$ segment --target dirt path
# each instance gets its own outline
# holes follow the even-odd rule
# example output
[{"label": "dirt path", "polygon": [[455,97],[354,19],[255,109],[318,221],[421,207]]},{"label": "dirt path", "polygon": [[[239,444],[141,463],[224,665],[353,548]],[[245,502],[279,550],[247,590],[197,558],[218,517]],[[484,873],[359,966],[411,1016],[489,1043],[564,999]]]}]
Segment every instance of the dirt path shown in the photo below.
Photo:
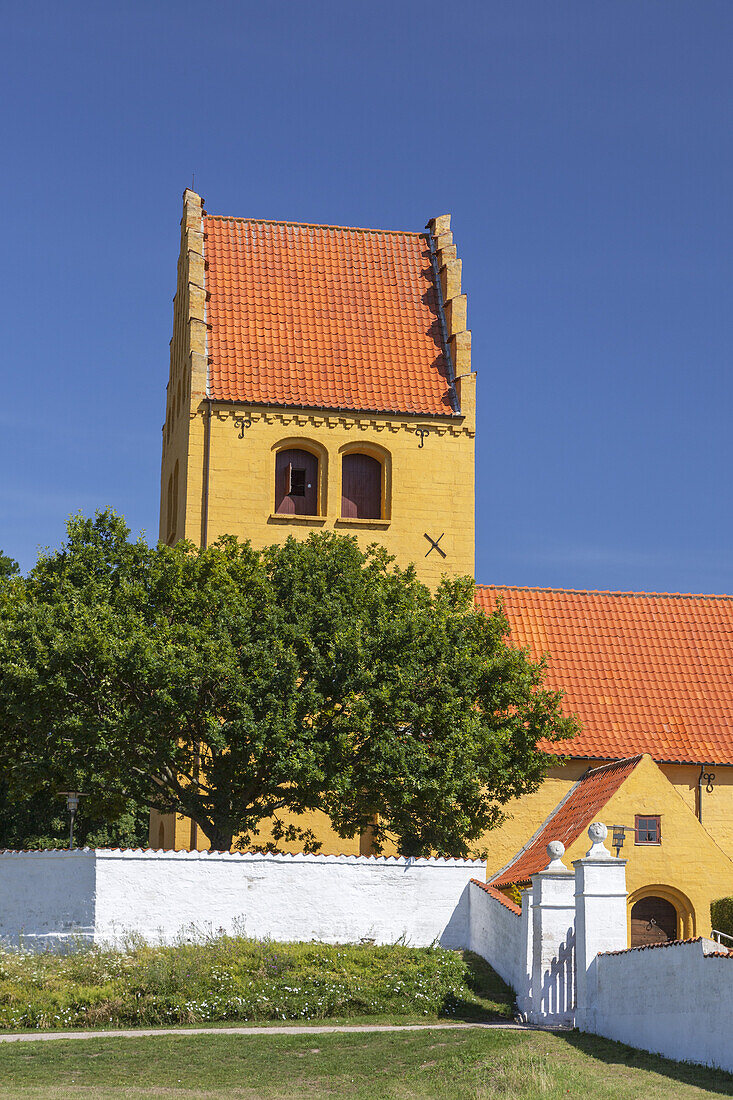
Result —
[{"label": "dirt path", "polygon": [[488,1022],[484,1023],[452,1022],[439,1024],[407,1024],[403,1025],[373,1024],[331,1026],[327,1025],[265,1025],[257,1027],[169,1028],[151,1029],[133,1029],[101,1031],[65,1031],[18,1033],[0,1035],[0,1043],[48,1041],[66,1039],[130,1038],[163,1036],[222,1035],[256,1036],[271,1035],[308,1035],[313,1034],[399,1032],[433,1030],[493,1029],[510,1030],[545,1030],[511,1022]]}]

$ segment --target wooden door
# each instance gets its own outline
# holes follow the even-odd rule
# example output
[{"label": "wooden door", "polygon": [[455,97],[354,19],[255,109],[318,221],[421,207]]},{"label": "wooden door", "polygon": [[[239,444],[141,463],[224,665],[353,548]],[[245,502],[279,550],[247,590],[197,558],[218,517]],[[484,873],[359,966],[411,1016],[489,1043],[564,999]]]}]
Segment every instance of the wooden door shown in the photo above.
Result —
[{"label": "wooden door", "polygon": [[377,460],[366,454],[357,453],[344,456],[342,466],[342,503],[341,514],[343,518],[377,519],[381,518],[382,478],[382,466]]},{"label": "wooden door", "polygon": [[677,911],[671,903],[659,897],[651,896],[634,903],[631,912],[631,947],[636,947],[673,940],[677,939]]},{"label": "wooden door", "polygon": [[287,449],[279,452],[276,457],[275,494],[275,511],[281,514],[304,515],[316,515],[318,503],[318,460],[312,453],[298,449]]}]

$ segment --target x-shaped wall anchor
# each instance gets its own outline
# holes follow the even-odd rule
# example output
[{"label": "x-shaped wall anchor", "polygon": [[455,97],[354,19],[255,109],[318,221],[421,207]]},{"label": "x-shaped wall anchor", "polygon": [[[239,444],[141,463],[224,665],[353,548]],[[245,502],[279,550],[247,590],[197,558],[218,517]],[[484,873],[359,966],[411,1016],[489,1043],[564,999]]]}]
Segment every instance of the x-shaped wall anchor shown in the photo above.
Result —
[{"label": "x-shaped wall anchor", "polygon": [[425,555],[427,557],[435,549],[444,558],[448,557],[446,554],[438,544],[444,536],[443,532],[438,538],[434,540],[425,532],[424,536],[431,544],[430,548]]}]

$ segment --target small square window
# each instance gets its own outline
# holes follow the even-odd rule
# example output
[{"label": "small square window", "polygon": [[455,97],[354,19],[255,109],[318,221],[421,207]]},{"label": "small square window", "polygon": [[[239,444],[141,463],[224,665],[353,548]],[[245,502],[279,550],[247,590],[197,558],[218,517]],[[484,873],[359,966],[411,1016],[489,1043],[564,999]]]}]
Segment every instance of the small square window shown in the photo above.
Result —
[{"label": "small square window", "polygon": [[289,495],[302,497],[305,496],[306,484],[306,470],[303,468],[295,468],[291,466],[290,471],[290,484]]},{"label": "small square window", "polygon": [[635,820],[635,843],[638,845],[661,844],[661,819],[659,815],[648,816],[636,815]]}]

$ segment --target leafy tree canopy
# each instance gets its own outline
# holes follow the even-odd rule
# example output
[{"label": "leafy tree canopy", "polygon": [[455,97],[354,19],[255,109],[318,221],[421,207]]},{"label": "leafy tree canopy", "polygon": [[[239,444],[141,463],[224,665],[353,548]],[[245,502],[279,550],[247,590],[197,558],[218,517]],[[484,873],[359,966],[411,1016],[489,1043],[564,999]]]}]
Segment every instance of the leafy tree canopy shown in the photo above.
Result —
[{"label": "leafy tree canopy", "polygon": [[295,839],[315,848],[313,836],[283,820],[293,813],[322,808],[344,838],[372,825],[377,849],[390,837],[404,854],[465,854],[481,834],[501,821],[506,800],[538,788],[550,759],[535,744],[573,735],[574,721],[561,714],[558,694],[543,687],[543,666],[507,644],[508,624],[499,607],[492,616],[474,610],[472,579],[445,580],[434,594],[375,545],[363,553],[353,539],[323,532],[258,551],[230,536],[203,550],[188,543],[151,548],[141,539],[133,541],[123,519],[110,512],[70,520],[66,544],[0,588],[0,756],[13,791],[31,792],[48,783],[85,790],[89,812],[119,812],[130,800],[194,819],[216,849],[258,846],[258,826],[274,818],[274,840]]},{"label": "leafy tree canopy", "polygon": [[0,581],[7,579],[19,573],[19,565],[14,559],[0,552]]}]

